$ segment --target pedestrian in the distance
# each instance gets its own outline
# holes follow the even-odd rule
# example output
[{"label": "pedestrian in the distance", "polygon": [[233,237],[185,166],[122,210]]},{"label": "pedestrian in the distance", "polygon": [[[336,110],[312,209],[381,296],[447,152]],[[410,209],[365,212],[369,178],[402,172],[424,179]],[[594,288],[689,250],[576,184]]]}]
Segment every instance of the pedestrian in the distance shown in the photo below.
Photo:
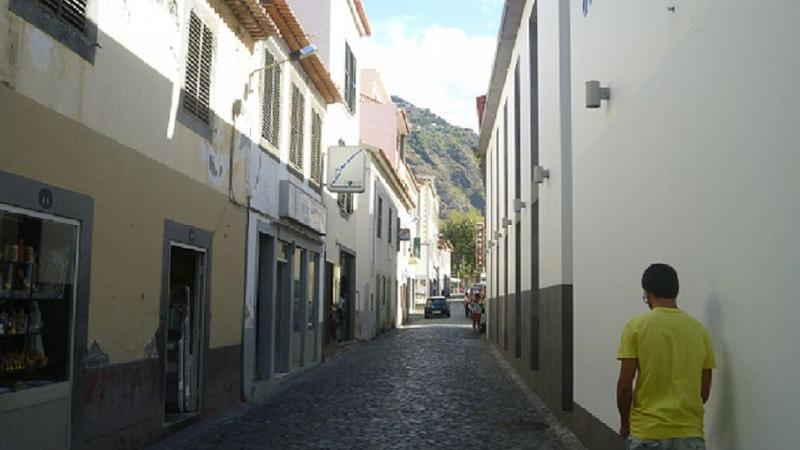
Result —
[{"label": "pedestrian in the distance", "polygon": [[472,327],[473,331],[478,332],[480,327],[480,322],[482,307],[480,302],[481,300],[480,294],[476,293],[473,297],[473,299],[470,305],[470,309],[472,316]]},{"label": "pedestrian in the distance", "polygon": [[[625,325],[617,355],[621,365],[617,388],[617,402],[621,420],[619,434],[626,439],[629,450],[704,450],[704,404],[709,398],[715,358],[709,333],[705,326],[677,307],[679,283],[676,271],[667,264],[654,264],[646,269],[642,277],[643,299],[652,311],[629,319]],[[632,389],[635,376],[636,388]]]}]

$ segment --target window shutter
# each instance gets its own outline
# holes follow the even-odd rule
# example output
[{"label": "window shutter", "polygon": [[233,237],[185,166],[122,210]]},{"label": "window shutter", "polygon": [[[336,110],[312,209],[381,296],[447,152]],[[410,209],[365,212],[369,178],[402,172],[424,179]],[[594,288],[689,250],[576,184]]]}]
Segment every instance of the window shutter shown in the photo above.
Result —
[{"label": "window shutter", "polygon": [[321,161],[321,118],[318,113],[314,112],[312,116],[311,145],[311,179],[321,185],[321,176],[322,172]]},{"label": "window shutter", "polygon": [[351,64],[350,90],[350,94],[349,103],[351,111],[355,111],[356,105],[356,94],[357,66],[355,58],[351,50],[350,54]]},{"label": "window shutter", "polygon": [[290,163],[300,170],[303,170],[303,134],[304,112],[304,98],[298,87],[293,85],[291,124],[290,147]]},{"label": "window shutter", "polygon": [[188,46],[185,79],[183,105],[188,112],[206,124],[210,123],[210,92],[213,51],[213,34],[192,11],[190,18]]},{"label": "window shutter", "polygon": [[[277,148],[279,144],[280,106],[281,66],[276,66],[264,72],[264,89],[262,105],[262,137]],[[265,51],[265,67],[275,63],[275,58],[269,51]]]},{"label": "window shutter", "polygon": [[47,10],[51,12],[63,22],[81,33],[85,33],[86,12],[87,0],[39,0],[39,3]]}]

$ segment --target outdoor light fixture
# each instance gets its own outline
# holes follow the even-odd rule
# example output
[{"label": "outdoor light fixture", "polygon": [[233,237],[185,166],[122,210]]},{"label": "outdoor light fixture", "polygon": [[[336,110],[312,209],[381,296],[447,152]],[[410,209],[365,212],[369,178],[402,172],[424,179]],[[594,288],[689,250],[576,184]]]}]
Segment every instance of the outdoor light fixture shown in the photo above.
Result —
[{"label": "outdoor light fixture", "polygon": [[500,231],[496,231],[495,234],[495,240],[500,241],[498,240],[502,238],[502,233]]},{"label": "outdoor light fixture", "polygon": [[505,218],[503,220],[503,226],[506,227],[510,226],[514,223],[513,222],[511,219]]},{"label": "outdoor light fixture", "polygon": [[253,75],[259,72],[269,70],[275,67],[290,61],[299,61],[307,58],[313,55],[317,52],[317,47],[313,44],[309,44],[297,50],[290,52],[288,58],[274,62],[266,66],[254,70],[249,73],[245,94],[245,98],[250,90],[250,81]]},{"label": "outdoor light fixture", "polygon": [[527,206],[525,201],[524,201],[520,199],[515,199],[515,201],[514,208],[515,212],[520,212]]},{"label": "outdoor light fixture", "polygon": [[600,82],[596,80],[586,81],[586,108],[592,109],[599,108],[602,100],[610,100],[610,88],[600,86]]},{"label": "outdoor light fixture", "polygon": [[533,182],[537,184],[542,184],[544,181],[544,179],[549,179],[550,175],[550,171],[538,165],[533,167]]}]

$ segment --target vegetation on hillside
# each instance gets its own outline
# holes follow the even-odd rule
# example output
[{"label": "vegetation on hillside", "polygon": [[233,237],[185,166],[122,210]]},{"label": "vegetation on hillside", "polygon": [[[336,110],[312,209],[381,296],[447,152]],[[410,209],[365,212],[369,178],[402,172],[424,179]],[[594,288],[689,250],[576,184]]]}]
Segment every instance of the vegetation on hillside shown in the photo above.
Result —
[{"label": "vegetation on hillside", "polygon": [[447,219],[453,211],[466,212],[472,211],[483,214],[485,207],[483,171],[480,162],[475,153],[478,137],[473,130],[452,125],[429,110],[420,108],[398,97],[392,97],[395,103],[406,110],[412,127],[412,132],[408,142],[407,161],[417,175],[433,175],[436,179],[437,192],[441,200],[440,218]]}]

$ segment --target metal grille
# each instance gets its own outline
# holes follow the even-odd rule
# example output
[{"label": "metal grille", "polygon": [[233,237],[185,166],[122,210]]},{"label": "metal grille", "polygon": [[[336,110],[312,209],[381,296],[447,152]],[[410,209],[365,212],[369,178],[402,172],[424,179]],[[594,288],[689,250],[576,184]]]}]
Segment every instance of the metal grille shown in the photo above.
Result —
[{"label": "metal grille", "polygon": [[[276,66],[264,72],[264,87],[262,107],[262,137],[275,147],[279,146],[280,111],[281,66]],[[265,67],[275,64],[275,58],[269,51],[265,51]]]},{"label": "metal grille", "polygon": [[37,2],[69,26],[81,33],[85,33],[86,19],[86,12],[87,0],[39,0]]},{"label": "metal grille", "polygon": [[213,51],[213,33],[208,29],[192,11],[189,26],[189,34],[183,104],[184,109],[207,125],[210,121],[210,92]]},{"label": "metal grille", "polygon": [[303,170],[303,135],[304,113],[304,97],[297,86],[293,86],[292,95],[291,127],[290,138],[290,163],[297,168]]},{"label": "metal grille", "polygon": [[321,176],[322,172],[321,159],[321,116],[315,112],[312,115],[311,142],[311,172],[310,176],[312,180],[318,184],[321,184]]}]

